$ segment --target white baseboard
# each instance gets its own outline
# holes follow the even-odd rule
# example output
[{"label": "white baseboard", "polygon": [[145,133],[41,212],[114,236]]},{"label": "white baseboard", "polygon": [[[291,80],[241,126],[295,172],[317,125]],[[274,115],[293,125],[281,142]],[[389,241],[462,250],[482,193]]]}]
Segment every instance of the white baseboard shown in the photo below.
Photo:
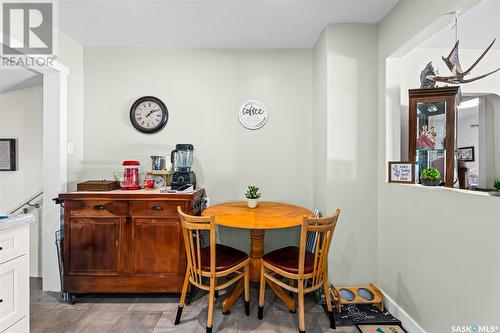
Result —
[{"label": "white baseboard", "polygon": [[402,325],[408,333],[426,333],[426,331],[420,326],[400,307],[382,290],[381,290],[384,296],[384,301],[386,309],[395,317],[401,321]]}]

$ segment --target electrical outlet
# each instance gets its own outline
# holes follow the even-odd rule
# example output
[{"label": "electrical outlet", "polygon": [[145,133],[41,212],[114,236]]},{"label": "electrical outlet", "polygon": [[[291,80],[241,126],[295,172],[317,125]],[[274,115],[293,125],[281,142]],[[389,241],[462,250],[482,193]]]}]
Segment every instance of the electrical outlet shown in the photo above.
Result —
[{"label": "electrical outlet", "polygon": [[69,155],[73,155],[74,153],[74,147],[73,143],[69,142],[68,141],[67,148],[67,154]]}]

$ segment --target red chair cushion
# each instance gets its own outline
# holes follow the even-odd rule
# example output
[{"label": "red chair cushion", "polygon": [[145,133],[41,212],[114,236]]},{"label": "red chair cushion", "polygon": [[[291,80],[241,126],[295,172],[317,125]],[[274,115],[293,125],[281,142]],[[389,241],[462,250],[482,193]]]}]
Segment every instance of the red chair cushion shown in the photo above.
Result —
[{"label": "red chair cushion", "polygon": [[[224,245],[220,244],[216,244],[216,271],[223,271],[235,266],[239,264],[248,258],[248,255],[244,252],[234,248]],[[210,271],[210,247],[206,247],[201,250],[201,267],[203,271]]]},{"label": "red chair cushion", "polygon": [[[299,248],[294,246],[290,246],[288,247],[282,248],[271,252],[264,255],[262,259],[266,262],[286,272],[294,274],[298,274]],[[304,273],[309,273],[313,272],[314,259],[314,255],[306,250],[305,252]]]}]

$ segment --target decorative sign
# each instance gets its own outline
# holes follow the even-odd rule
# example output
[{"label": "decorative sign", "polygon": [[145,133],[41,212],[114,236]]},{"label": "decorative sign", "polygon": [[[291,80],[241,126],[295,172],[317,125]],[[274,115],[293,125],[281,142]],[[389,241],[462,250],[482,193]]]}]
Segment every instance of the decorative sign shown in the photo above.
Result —
[{"label": "decorative sign", "polygon": [[404,161],[402,162],[388,162],[389,183],[415,183],[415,165],[411,162]]},{"label": "decorative sign", "polygon": [[461,161],[468,162],[474,162],[475,160],[475,155],[474,146],[470,146],[472,147],[466,147],[458,148],[457,151],[457,159]]},{"label": "decorative sign", "polygon": [[16,143],[15,139],[0,139],[0,171],[16,171]]},{"label": "decorative sign", "polygon": [[249,100],[242,104],[239,111],[239,121],[245,128],[253,130],[258,129],[265,125],[267,121],[268,117],[268,113],[267,109],[264,104],[258,101],[254,100]]}]

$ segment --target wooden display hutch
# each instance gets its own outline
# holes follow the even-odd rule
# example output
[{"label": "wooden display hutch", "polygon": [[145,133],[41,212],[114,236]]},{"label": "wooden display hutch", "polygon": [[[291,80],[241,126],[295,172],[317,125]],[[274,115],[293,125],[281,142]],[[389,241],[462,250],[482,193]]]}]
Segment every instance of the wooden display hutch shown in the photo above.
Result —
[{"label": "wooden display hutch", "polygon": [[414,89],[409,89],[409,161],[416,163],[417,179],[420,180],[420,174],[424,168],[433,167],[439,170],[442,176],[441,183],[448,187],[453,187],[455,182],[456,166],[455,160],[456,142],[456,116],[460,93],[460,87],[454,85],[453,87]]},{"label": "wooden display hutch", "polygon": [[85,293],[116,293],[181,292],[186,268],[186,258],[180,220],[177,211],[177,205],[185,212],[197,216],[203,208],[204,190],[200,189],[190,194],[164,194],[157,191],[124,191],[120,190],[104,192],[76,192],[59,194],[59,200],[64,203],[64,238],[63,243],[64,291],[72,299],[74,294]]}]

